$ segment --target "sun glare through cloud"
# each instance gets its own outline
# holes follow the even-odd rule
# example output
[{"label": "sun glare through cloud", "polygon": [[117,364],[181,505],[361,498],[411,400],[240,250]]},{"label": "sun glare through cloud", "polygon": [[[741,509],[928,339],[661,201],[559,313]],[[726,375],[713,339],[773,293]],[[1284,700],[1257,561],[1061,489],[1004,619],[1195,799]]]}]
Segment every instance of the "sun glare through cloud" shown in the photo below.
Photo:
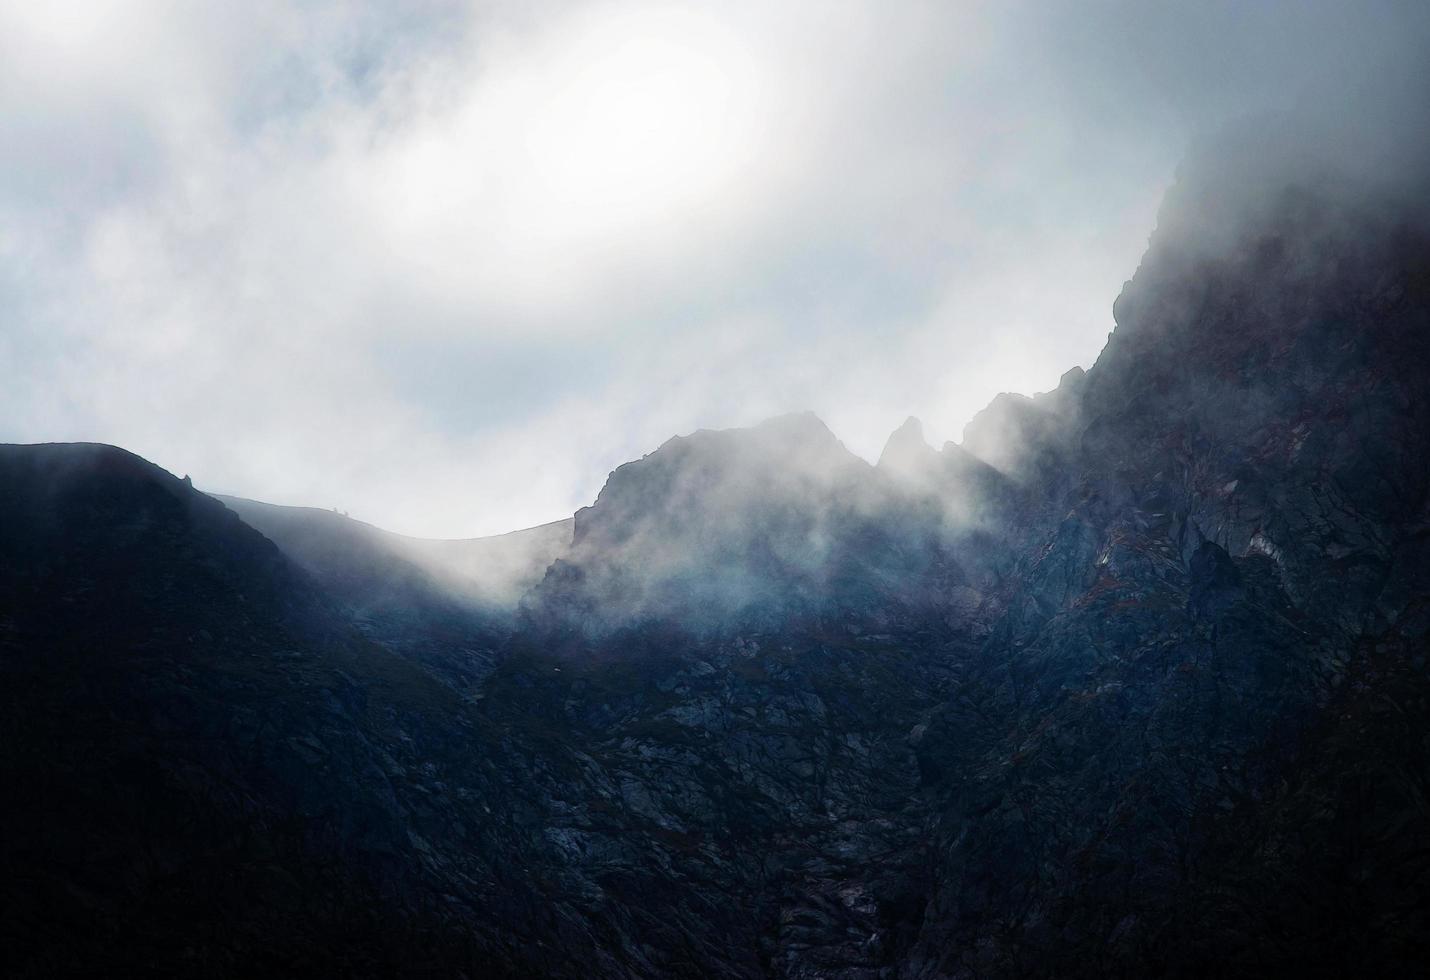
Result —
[{"label": "sun glare through cloud", "polygon": [[[778,412],[813,409],[866,460],[904,416],[919,415],[935,443],[957,439],[969,417],[1001,390],[1047,390],[1071,363],[1091,363],[1111,327],[1111,303],[1145,245],[1160,199],[1189,140],[1212,122],[1322,85],[1307,59],[1250,43],[1224,49],[1223,85],[1191,88],[1179,83],[1198,52],[1161,49],[1164,18],[1118,8],[1096,15],[930,4],[655,4],[626,0],[573,5],[273,3],[211,8],[155,1],[124,4],[0,4],[0,252],[11,327],[0,339],[18,377],[0,396],[7,439],[90,438],[133,446],[216,487],[298,503],[334,504],[395,529],[436,535],[494,532],[557,518],[590,501],[611,468],[680,431],[751,423]],[[1127,71],[1146,80],[1112,104],[1108,86]]]},{"label": "sun glare through cloud", "polygon": [[398,232],[399,253],[430,257],[434,240],[448,289],[478,283],[538,310],[593,287],[591,280],[613,273],[613,264],[653,261],[732,207],[743,207],[768,127],[757,52],[717,20],[677,9],[593,10],[535,37],[499,37],[474,58],[478,70],[457,87],[447,75],[423,80],[427,111],[388,136],[380,157],[385,222]]}]

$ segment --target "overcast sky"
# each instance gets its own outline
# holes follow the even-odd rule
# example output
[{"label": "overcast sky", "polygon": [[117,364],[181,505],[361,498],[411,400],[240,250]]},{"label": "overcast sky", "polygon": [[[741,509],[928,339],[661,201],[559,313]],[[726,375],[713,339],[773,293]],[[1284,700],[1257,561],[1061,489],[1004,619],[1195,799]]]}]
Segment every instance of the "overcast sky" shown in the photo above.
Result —
[{"label": "overcast sky", "polygon": [[211,490],[342,510],[397,531],[442,537],[498,532],[566,516],[595,497],[609,469],[693,428],[745,425],[784,411],[814,409],[852,450],[872,459],[905,416],[918,415],[934,443],[959,438],[963,424],[997,392],[1046,390],[1071,365],[1091,365],[1112,326],[1111,304],[1144,248],[1160,198],[1189,142],[1231,118],[1308,100],[1426,56],[1430,4],[742,2],[676,3],[145,2],[0,0],[0,442],[86,440],[118,443]]}]

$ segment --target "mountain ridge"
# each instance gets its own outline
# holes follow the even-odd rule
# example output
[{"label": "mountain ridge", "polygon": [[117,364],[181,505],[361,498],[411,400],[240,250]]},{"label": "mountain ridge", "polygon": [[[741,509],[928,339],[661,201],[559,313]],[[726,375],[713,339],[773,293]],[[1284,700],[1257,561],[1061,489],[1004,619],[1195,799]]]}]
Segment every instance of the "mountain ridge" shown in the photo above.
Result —
[{"label": "mountain ridge", "polygon": [[[906,422],[875,466],[852,456],[813,415],[784,416],[752,429],[693,432],[615,470],[511,619],[449,606],[427,578],[378,610],[385,571],[352,587],[312,574],[226,509],[147,463],[45,468],[32,450],[0,449],[0,509],[26,518],[0,525],[0,662],[7,674],[3,776],[25,803],[4,815],[7,904],[29,910],[6,937],[29,975],[98,968],[123,944],[92,929],[122,906],[139,937],[123,966],[240,975],[266,945],[275,969],[310,963],[352,974],[908,978],[1402,974],[1429,955],[1430,685],[1424,651],[1430,625],[1430,411],[1430,232],[1407,214],[1324,183],[1288,185],[1243,213],[1227,170],[1185,174],[1140,265],[1113,308],[1116,327],[1095,363],[1041,396],[996,398],[958,444],[935,450]],[[1180,239],[1207,193],[1227,225]],[[164,790],[154,813],[132,791],[134,771]],[[232,901],[202,890],[214,874],[236,876]],[[84,873],[74,856],[97,853],[116,874]],[[84,804],[53,813],[53,793]]]}]

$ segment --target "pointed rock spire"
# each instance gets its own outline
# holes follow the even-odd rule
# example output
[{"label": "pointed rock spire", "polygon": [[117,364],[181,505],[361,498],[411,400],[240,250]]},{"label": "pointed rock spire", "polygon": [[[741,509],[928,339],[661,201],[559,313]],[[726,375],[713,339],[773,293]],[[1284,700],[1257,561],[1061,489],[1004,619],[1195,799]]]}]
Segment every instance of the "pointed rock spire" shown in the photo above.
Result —
[{"label": "pointed rock spire", "polygon": [[896,475],[908,475],[925,472],[937,462],[937,453],[925,440],[921,422],[911,415],[888,439],[878,461],[878,468]]}]

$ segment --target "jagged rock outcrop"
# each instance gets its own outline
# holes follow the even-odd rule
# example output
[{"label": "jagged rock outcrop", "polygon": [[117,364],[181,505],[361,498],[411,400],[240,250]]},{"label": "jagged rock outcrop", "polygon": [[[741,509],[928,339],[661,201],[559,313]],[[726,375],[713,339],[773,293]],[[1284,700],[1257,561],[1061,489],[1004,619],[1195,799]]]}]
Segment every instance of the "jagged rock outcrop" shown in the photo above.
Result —
[{"label": "jagged rock outcrop", "polygon": [[965,426],[961,449],[1019,483],[1032,483],[1044,489],[1047,480],[1068,465],[1070,444],[1082,421],[1082,391],[1086,376],[1084,370],[1074,367],[1062,376],[1056,389],[1029,397],[1015,393],[1001,393]]},{"label": "jagged rock outcrop", "polygon": [[1390,972],[1420,947],[1430,880],[1410,841],[1430,828],[1421,806],[1423,737],[1375,760],[1395,776],[1370,796],[1352,770],[1307,761],[1334,750],[1345,767],[1350,718],[1371,732],[1364,705],[1381,693],[1395,722],[1413,727],[1425,718],[1427,685],[1412,666],[1425,641],[1427,445],[1430,417],[1417,391],[1430,364],[1430,238],[1389,209],[1355,209],[1324,189],[1288,189],[1213,254],[1159,236],[1115,307],[1119,326],[1084,383],[1064,491],[1029,527],[984,658],[954,702],[937,711],[921,747],[950,796],[939,819],[941,871],[912,973],[926,976],[1143,973],[1198,975],[1287,969],[1309,974],[1350,972],[1343,949]]},{"label": "jagged rock outcrop", "polygon": [[776,418],[748,430],[704,431],[672,439],[652,454],[615,470],[592,506],[577,512],[572,545],[525,602],[528,628],[596,634],[656,621],[693,633],[729,632],[737,627],[818,620],[831,628],[875,610],[886,620],[926,618],[943,593],[965,581],[944,529],[908,512],[898,492],[885,475],[845,449],[822,422],[808,413]]},{"label": "jagged rock outcrop", "polygon": [[938,454],[927,442],[924,436],[922,424],[917,418],[910,417],[891,434],[882,451],[877,464],[878,469],[896,477],[904,477],[918,482],[925,474],[938,466]]}]

